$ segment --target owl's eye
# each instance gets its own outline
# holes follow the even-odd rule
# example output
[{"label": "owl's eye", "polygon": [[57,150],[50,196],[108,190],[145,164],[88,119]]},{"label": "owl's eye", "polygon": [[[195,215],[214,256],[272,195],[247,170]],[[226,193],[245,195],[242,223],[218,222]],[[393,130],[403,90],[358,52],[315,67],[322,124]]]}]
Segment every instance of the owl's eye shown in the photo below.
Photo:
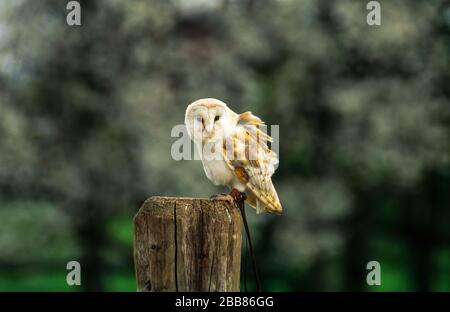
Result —
[{"label": "owl's eye", "polygon": [[215,122],[219,120],[220,118],[221,117],[217,115],[217,117],[216,115],[214,120]]},{"label": "owl's eye", "polygon": [[201,116],[197,116],[196,119],[197,122],[202,122],[203,124],[203,118]]}]

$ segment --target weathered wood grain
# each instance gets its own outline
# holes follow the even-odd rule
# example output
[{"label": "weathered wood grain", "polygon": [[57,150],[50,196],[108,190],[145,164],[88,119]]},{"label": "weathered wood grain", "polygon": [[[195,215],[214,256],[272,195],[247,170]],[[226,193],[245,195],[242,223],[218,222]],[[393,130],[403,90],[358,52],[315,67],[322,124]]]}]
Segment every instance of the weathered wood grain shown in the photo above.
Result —
[{"label": "weathered wood grain", "polygon": [[185,198],[151,197],[143,205],[134,219],[134,258],[138,291],[239,291],[240,277],[241,242],[242,237],[241,217],[238,209],[225,202],[205,199]]}]

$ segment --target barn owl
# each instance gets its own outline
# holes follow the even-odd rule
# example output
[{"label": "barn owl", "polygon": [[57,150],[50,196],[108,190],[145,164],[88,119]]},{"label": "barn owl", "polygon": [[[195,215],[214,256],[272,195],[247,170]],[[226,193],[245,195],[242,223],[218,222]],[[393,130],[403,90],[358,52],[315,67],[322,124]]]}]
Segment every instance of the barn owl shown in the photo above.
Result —
[{"label": "barn owl", "polygon": [[272,141],[272,138],[259,129],[260,125],[264,124],[262,120],[249,112],[238,114],[233,111],[222,101],[210,98],[196,100],[187,107],[185,115],[185,122],[189,136],[194,142],[199,152],[207,178],[217,185],[222,185],[230,187],[231,191],[229,195],[216,195],[215,199],[232,201],[236,194],[241,193],[248,203],[255,208],[258,214],[262,212],[271,213],[282,213],[282,208],[277,193],[272,183],[271,178],[278,163],[278,157],[267,145],[266,141]]}]

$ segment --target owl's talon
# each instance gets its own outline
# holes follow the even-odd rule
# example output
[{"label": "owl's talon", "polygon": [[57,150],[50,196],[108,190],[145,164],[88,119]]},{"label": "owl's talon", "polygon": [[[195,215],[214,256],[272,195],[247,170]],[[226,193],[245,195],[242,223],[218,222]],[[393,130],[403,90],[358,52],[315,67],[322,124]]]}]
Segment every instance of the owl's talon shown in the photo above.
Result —
[{"label": "owl's talon", "polygon": [[220,194],[215,194],[210,196],[211,201],[212,200],[217,198],[218,197],[227,196],[227,194],[222,193]]},{"label": "owl's talon", "polygon": [[229,195],[233,197],[234,201],[239,202],[243,202],[247,199],[246,194],[235,189],[232,189]]},{"label": "owl's talon", "polygon": [[232,205],[234,205],[234,200],[233,196],[232,196],[228,194],[215,194],[217,195],[213,195],[209,198],[212,200],[215,200],[226,201]]},{"label": "owl's talon", "polygon": [[244,202],[247,198],[246,194],[244,193],[240,193],[238,194],[234,197],[235,201],[242,202]]}]

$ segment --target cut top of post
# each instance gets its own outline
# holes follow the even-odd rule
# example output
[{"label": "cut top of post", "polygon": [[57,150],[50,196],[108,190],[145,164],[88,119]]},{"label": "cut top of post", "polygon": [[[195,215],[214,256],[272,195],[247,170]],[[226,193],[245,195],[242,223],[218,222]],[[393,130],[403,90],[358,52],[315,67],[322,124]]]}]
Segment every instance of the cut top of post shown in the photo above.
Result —
[{"label": "cut top of post", "polygon": [[240,213],[238,209],[227,202],[207,199],[168,197],[151,197],[145,201],[134,220],[134,257],[138,291],[239,291],[242,230]]}]

